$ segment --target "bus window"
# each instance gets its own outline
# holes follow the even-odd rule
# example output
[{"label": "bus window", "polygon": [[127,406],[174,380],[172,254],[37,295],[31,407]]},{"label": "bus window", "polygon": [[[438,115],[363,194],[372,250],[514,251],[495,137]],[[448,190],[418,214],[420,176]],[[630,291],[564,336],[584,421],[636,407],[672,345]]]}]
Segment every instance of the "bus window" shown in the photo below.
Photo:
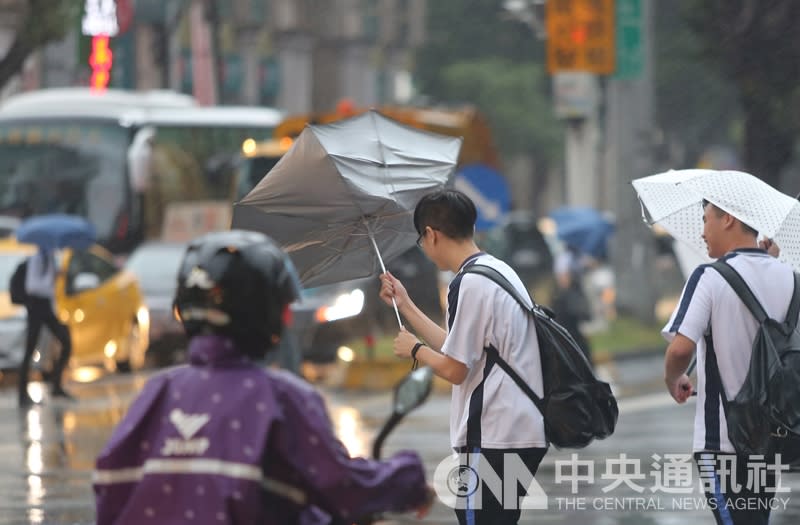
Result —
[{"label": "bus window", "polygon": [[272,108],[226,106],[198,107],[192,97],[168,92],[135,92],[110,89],[99,95],[86,88],[58,88],[27,92],[7,97],[0,106],[0,213],[21,216],[58,211],[83,215],[95,226],[100,244],[117,254],[129,251],[144,238],[161,237],[166,207],[187,202],[224,202],[229,206],[236,182],[233,161],[245,139],[263,140],[270,137],[284,114]]},{"label": "bus window", "polygon": [[[0,214],[24,217],[35,214],[62,212],[86,216],[95,226],[100,239],[112,234],[125,202],[126,183],[125,178],[125,150],[127,142],[127,131],[119,126],[91,123],[69,125],[56,123],[38,125],[0,124]],[[60,141],[60,137],[73,136],[74,142]]]}]

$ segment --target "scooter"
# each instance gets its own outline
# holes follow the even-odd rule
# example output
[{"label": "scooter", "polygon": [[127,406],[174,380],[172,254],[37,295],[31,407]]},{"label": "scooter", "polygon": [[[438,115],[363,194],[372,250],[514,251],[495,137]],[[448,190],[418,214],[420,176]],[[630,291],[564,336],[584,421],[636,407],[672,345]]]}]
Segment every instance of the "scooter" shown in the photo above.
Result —
[{"label": "scooter", "polygon": [[433,370],[429,367],[423,367],[412,370],[395,386],[393,398],[393,412],[381,428],[373,443],[372,455],[374,459],[380,459],[383,445],[387,437],[402,419],[419,406],[428,398],[432,389],[433,377]]},{"label": "scooter", "polygon": [[[383,444],[388,436],[401,420],[405,418],[412,411],[424,403],[429,396],[432,389],[433,377],[433,371],[430,367],[415,368],[405,376],[394,388],[392,413],[380,429],[373,443],[372,456],[375,460],[381,458]],[[356,521],[354,525],[371,525],[386,517],[379,514],[366,517]]]}]

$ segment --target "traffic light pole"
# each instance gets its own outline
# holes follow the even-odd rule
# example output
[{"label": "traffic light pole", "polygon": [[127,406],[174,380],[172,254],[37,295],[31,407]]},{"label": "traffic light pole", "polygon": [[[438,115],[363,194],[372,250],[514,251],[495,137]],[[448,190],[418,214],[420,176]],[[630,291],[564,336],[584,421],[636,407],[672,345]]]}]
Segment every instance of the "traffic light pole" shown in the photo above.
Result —
[{"label": "traffic light pole", "polygon": [[652,0],[641,0],[642,12],[642,42],[644,58],[641,75],[629,79],[610,78],[607,84],[606,98],[606,171],[610,187],[616,191],[609,192],[609,207],[616,212],[616,230],[613,238],[612,261],[616,275],[617,307],[620,311],[637,317],[644,321],[654,321],[657,296],[655,261],[655,241],[652,233],[643,222],[637,197],[630,182],[634,179],[652,174],[654,169],[652,137],[655,128],[653,110],[653,15],[654,5]]},{"label": "traffic light pole", "polygon": [[565,197],[566,203],[571,206],[600,207],[598,185],[599,169],[600,163],[598,146],[599,136],[599,128],[598,109],[595,105],[584,118],[574,119],[568,119],[565,137],[566,158]]}]

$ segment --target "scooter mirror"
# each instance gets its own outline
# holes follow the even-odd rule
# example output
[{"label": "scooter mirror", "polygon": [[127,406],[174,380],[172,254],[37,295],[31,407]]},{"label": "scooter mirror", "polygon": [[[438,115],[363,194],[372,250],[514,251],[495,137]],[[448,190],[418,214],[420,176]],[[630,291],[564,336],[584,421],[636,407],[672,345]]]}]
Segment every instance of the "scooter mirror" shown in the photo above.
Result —
[{"label": "scooter mirror", "polygon": [[431,367],[422,367],[410,372],[395,388],[393,410],[395,416],[403,417],[422,404],[427,398],[431,391],[433,379],[433,373]]}]

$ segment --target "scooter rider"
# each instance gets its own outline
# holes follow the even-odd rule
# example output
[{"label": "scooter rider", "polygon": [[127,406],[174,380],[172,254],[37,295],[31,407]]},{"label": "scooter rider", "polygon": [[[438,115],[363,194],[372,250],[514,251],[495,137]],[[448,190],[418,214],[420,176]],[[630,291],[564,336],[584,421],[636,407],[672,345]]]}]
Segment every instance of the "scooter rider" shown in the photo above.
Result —
[{"label": "scooter rider", "polygon": [[299,297],[299,285],[288,257],[268,238],[259,233],[232,231],[208,234],[190,243],[180,268],[175,304],[189,339],[189,364],[158,373],[146,384],[98,458],[94,478],[98,525],[156,523],[308,523],[343,522],[379,512],[417,510],[420,517],[426,513],[432,501],[420,458],[414,452],[400,452],[385,461],[351,458],[342,443],[335,437],[321,396],[309,385],[289,372],[266,370],[255,362],[276,345],[289,316],[289,304]]}]

